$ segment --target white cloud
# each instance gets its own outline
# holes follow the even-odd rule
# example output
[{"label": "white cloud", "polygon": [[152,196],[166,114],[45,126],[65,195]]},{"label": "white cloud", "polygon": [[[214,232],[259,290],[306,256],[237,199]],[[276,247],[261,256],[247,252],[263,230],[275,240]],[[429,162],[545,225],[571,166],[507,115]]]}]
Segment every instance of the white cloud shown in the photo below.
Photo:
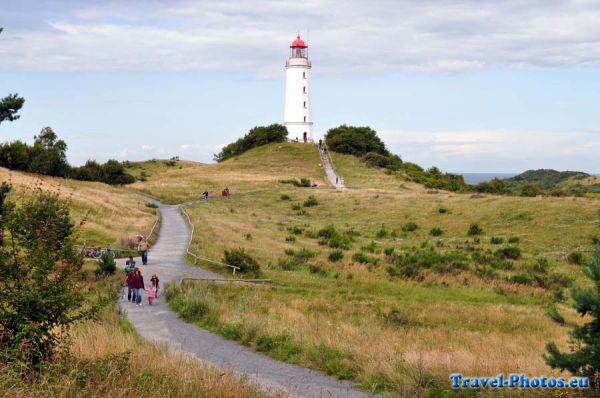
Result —
[{"label": "white cloud", "polygon": [[205,0],[201,1],[149,2],[111,2],[107,5],[75,6],[70,2],[64,2],[61,16],[46,20],[41,10],[20,10],[40,14],[40,30],[7,26],[0,53],[3,69],[72,71],[139,70],[177,71],[182,70],[234,70],[262,76],[278,75],[289,44],[296,30],[310,29],[311,56],[323,74],[374,73],[403,71],[452,72],[495,66],[520,67],[579,67],[600,66],[600,5],[597,1],[517,0],[490,2],[467,0],[452,2],[423,1],[403,2],[384,0],[370,2],[352,0],[342,3],[332,0],[281,1],[271,0],[258,2]]}]

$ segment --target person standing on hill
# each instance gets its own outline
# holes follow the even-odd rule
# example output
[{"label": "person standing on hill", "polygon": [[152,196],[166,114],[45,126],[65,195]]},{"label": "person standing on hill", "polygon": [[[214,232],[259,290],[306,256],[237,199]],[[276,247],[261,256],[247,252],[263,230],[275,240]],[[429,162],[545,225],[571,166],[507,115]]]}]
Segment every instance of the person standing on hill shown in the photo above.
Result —
[{"label": "person standing on hill", "polygon": [[143,237],[142,236],[138,244],[138,250],[141,254],[142,262],[143,265],[147,265],[148,241]]},{"label": "person standing on hill", "polygon": [[141,306],[141,291],[144,290],[144,281],[140,270],[137,266],[133,272],[131,279],[131,286],[134,292],[134,301],[137,306]]}]

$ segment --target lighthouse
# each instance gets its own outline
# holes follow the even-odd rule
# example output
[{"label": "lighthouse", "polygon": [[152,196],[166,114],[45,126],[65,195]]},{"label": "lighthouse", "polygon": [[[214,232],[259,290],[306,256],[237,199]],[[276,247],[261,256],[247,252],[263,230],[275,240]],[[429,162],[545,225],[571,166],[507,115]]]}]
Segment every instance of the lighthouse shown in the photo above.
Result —
[{"label": "lighthouse", "polygon": [[310,75],[311,63],[308,58],[308,47],[298,34],[296,39],[291,43],[290,48],[291,49],[289,58],[286,62],[286,86],[284,120],[284,124],[287,128],[289,138],[301,140],[305,142],[309,142],[313,140],[312,133],[312,125],[310,95]]}]

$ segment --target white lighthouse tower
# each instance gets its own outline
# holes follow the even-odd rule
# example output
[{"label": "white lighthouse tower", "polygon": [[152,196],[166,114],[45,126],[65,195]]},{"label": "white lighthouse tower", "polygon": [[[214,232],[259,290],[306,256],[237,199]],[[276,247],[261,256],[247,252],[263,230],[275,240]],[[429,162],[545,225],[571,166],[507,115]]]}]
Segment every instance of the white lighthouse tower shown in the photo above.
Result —
[{"label": "white lighthouse tower", "polygon": [[298,34],[297,39],[292,42],[290,56],[286,63],[286,92],[285,101],[284,124],[288,129],[288,138],[302,140],[305,142],[312,141],[312,125],[310,97],[310,75],[311,63],[308,59],[308,47]]}]

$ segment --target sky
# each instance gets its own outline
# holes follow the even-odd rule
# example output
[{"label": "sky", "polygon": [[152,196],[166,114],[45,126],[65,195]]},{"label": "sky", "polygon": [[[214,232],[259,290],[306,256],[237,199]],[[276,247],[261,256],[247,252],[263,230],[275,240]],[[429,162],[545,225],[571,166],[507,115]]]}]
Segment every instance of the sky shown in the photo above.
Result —
[{"label": "sky", "polygon": [[214,154],[255,126],[283,122],[285,62],[291,42],[298,32],[308,41],[312,69],[311,94],[315,136],[320,137],[329,129],[345,123],[375,128],[390,150],[408,161],[453,172],[520,172],[528,169],[547,168],[600,172],[600,0],[413,1],[387,0],[220,1],[152,0],[103,1],[45,0],[0,1],[0,97],[16,92],[27,99],[19,120],[0,124],[0,141],[20,139],[29,142],[44,126],[50,126],[69,145],[68,158],[75,166],[89,159],[140,160],[175,156],[210,163]]}]

